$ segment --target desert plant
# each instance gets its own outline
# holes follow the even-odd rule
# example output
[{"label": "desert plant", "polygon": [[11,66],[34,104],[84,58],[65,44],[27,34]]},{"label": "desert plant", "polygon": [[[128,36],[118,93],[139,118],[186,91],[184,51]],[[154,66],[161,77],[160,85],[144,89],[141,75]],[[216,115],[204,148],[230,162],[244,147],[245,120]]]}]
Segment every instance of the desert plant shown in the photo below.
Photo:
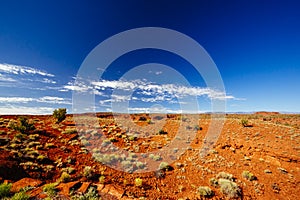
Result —
[{"label": "desert plant", "polygon": [[66,130],[61,133],[68,134],[72,134],[77,133],[77,129],[75,128],[66,128],[68,129],[64,129]]},{"label": "desert plant", "polygon": [[209,179],[209,181],[210,185],[214,187],[218,187],[219,186],[218,181],[217,179],[213,178]]},{"label": "desert plant", "polygon": [[99,178],[99,183],[104,184],[105,182],[105,176],[103,175],[102,174]]},{"label": "desert plant", "polygon": [[93,176],[93,171],[91,167],[92,166],[85,166],[84,170],[83,171],[83,176],[89,179],[90,178]]},{"label": "desert plant", "polygon": [[243,171],[242,173],[242,177],[250,181],[256,180],[258,178],[250,172],[248,171]]},{"label": "desert plant", "polygon": [[29,122],[27,118],[25,117],[20,117],[19,116],[17,124],[16,122],[13,122],[9,123],[9,128],[14,129],[12,130],[18,131],[23,134],[28,133],[30,131],[35,129],[35,128],[34,124],[30,123]]},{"label": "desert plant", "polygon": [[172,167],[166,162],[161,162],[159,166],[160,171],[161,170],[163,170],[167,171],[172,170]]},{"label": "desert plant", "polygon": [[66,172],[62,172],[60,179],[59,177],[59,182],[68,182],[70,180],[71,176]]},{"label": "desert plant", "polygon": [[227,179],[223,179],[221,177],[218,181],[218,183],[220,187],[220,191],[224,194],[229,198],[237,198],[241,196],[241,190],[236,183]]},{"label": "desert plant", "polygon": [[226,179],[231,181],[235,180],[233,179],[233,175],[225,172],[221,172],[217,174],[216,178],[221,179],[219,178],[223,179]]},{"label": "desert plant", "polygon": [[2,198],[6,197],[10,194],[10,190],[12,186],[12,184],[8,184],[5,183],[1,184],[0,185],[0,198]]},{"label": "desert plant", "polygon": [[60,109],[55,109],[53,112],[53,117],[57,119],[57,123],[59,123],[63,121],[66,117],[66,108],[58,108]]},{"label": "desert plant", "polygon": [[246,119],[241,119],[241,122],[239,123],[241,123],[243,127],[252,127],[252,125],[250,125],[248,120]]},{"label": "desert plant", "polygon": [[154,155],[153,159],[154,161],[158,161],[162,160],[162,159],[160,155]]},{"label": "desert plant", "polygon": [[208,186],[202,186],[198,187],[198,193],[201,195],[199,196],[206,197],[211,197],[215,194],[214,193]]},{"label": "desert plant", "polygon": [[53,197],[56,196],[57,193],[56,186],[59,184],[55,182],[56,183],[51,183],[44,185],[43,189],[43,193],[44,191],[49,197]]},{"label": "desert plant", "polygon": [[140,187],[143,185],[143,180],[140,178],[136,178],[135,181],[135,186]]},{"label": "desert plant", "polygon": [[76,195],[71,197],[72,200],[101,200],[101,196],[100,198],[99,195],[97,191],[94,187],[91,187],[89,188],[87,193],[83,194]]},{"label": "desert plant", "polygon": [[27,194],[26,193],[25,191],[20,191],[22,192],[15,193],[13,197],[12,196],[11,200],[29,200],[30,198],[31,197]]}]

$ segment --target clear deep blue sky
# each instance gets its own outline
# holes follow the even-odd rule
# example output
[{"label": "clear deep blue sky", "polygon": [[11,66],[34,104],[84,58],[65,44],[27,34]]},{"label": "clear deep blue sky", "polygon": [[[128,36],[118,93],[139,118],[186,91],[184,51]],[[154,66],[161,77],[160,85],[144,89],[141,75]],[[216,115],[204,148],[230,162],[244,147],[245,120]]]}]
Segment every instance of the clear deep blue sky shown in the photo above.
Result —
[{"label": "clear deep blue sky", "polygon": [[[91,50],[104,40],[113,35],[126,30],[141,27],[162,27],[176,30],[191,37],[204,47],[216,64],[223,79],[227,95],[231,97],[227,102],[227,112],[247,111],[275,111],[300,112],[300,8],[300,3],[295,0],[280,1],[276,0],[262,1],[255,0],[247,1],[201,1],[120,1],[29,1],[0,0],[0,113],[51,113],[52,108],[67,107],[71,112],[72,102],[72,83],[82,62]],[[178,66],[182,62],[162,52],[159,57],[152,60],[163,62],[161,58],[170,59],[164,62]],[[143,58],[143,53],[137,52],[131,55],[132,59],[125,59],[119,61],[125,66],[130,62]],[[211,110],[203,98],[200,110],[207,111]],[[201,86],[196,79],[190,78],[194,85]],[[189,71],[182,70],[184,74],[188,77]],[[156,69],[157,75],[164,73]],[[142,101],[136,107],[143,107]],[[102,103],[109,102],[102,98]]]}]

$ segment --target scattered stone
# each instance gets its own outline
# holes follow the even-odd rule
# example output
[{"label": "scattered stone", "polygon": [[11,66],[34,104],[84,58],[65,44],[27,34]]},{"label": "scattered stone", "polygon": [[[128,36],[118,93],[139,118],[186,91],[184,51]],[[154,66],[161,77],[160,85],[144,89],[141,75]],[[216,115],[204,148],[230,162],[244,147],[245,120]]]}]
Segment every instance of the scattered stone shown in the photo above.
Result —
[{"label": "scattered stone", "polygon": [[57,186],[55,187],[59,190],[60,190],[59,194],[61,194],[65,196],[68,196],[70,192],[71,188],[72,188],[78,184],[79,184],[79,181],[75,181],[73,182],[65,183],[61,183]]},{"label": "scattered stone", "polygon": [[278,185],[279,184],[273,183],[271,186],[273,190],[275,193],[279,193],[280,189]]},{"label": "scattered stone", "polygon": [[41,185],[42,183],[42,181],[36,179],[28,178],[24,178],[14,183],[13,184],[11,190],[11,192],[15,193],[20,191],[20,189],[28,187],[37,187]]},{"label": "scattered stone", "polygon": [[269,174],[272,173],[272,171],[268,169],[264,170],[264,174],[265,173]]},{"label": "scattered stone", "polygon": [[77,191],[78,193],[82,193],[82,194],[86,193],[86,192],[91,184],[91,182],[83,182],[81,186]]},{"label": "scattered stone", "polygon": [[288,173],[289,172],[285,169],[280,167],[278,168],[277,168],[280,172],[284,174]]}]

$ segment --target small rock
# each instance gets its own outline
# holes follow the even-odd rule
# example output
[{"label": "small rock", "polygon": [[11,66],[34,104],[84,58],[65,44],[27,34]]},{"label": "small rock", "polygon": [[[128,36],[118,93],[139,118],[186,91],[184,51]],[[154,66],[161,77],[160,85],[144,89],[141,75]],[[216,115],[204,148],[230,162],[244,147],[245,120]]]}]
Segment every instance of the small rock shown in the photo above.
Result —
[{"label": "small rock", "polygon": [[66,196],[69,196],[70,190],[72,188],[76,185],[79,184],[79,181],[75,181],[73,182],[65,183],[61,183],[57,186],[55,187],[59,190],[61,191],[58,193]]},{"label": "small rock", "polygon": [[268,173],[266,174],[272,173],[272,171],[268,169],[264,170],[264,173]]},{"label": "small rock", "polygon": [[15,193],[20,191],[20,189],[27,187],[36,187],[41,185],[42,183],[42,181],[36,179],[28,178],[24,178],[14,183],[13,184],[11,190],[11,192]]},{"label": "small rock", "polygon": [[279,193],[280,189],[278,185],[275,183],[274,182],[271,186],[274,191],[274,192]]},{"label": "small rock", "polygon": [[288,173],[289,172],[285,169],[280,167],[278,168],[277,168],[280,172],[284,174]]},{"label": "small rock", "polygon": [[77,191],[78,192],[83,194],[86,193],[86,192],[89,187],[91,183],[92,182],[83,182],[81,186]]},{"label": "small rock", "polygon": [[251,158],[246,156],[243,158],[248,161],[251,161]]}]

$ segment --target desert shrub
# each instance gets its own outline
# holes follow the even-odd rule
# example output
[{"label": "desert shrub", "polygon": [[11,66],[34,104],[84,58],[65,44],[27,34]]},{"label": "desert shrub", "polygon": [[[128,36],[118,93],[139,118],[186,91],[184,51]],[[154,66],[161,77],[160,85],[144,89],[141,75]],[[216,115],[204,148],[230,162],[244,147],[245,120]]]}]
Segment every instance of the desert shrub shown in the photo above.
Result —
[{"label": "desert shrub", "polygon": [[215,194],[214,193],[209,187],[205,186],[202,186],[198,187],[198,192],[200,196],[205,197],[211,197]]},{"label": "desert shrub", "polygon": [[212,177],[209,181],[210,185],[214,187],[218,187],[219,186],[218,181],[217,179],[213,178]]},{"label": "desert shrub", "polygon": [[248,120],[246,119],[241,119],[241,122],[239,123],[241,123],[243,127],[250,127],[253,125],[250,125]]},{"label": "desert shrub", "polygon": [[1,184],[0,185],[0,198],[2,198],[6,197],[10,194],[10,190],[12,186],[12,184],[8,184],[5,183]]},{"label": "desert shrub", "polygon": [[142,169],[146,167],[146,164],[142,162],[138,161],[137,163],[136,161],[136,167],[140,169]]},{"label": "desert shrub", "polygon": [[167,170],[172,170],[172,167],[166,162],[161,162],[159,166],[159,169],[162,170],[169,171]]},{"label": "desert shrub", "polygon": [[66,130],[61,133],[68,134],[72,134],[77,133],[77,132],[76,128],[66,128],[68,129],[64,129]]},{"label": "desert shrub", "polygon": [[53,112],[53,117],[57,119],[57,123],[59,123],[63,121],[66,117],[66,108],[58,108],[60,109],[55,109]]},{"label": "desert shrub", "polygon": [[83,176],[89,179],[90,178],[93,176],[93,171],[91,167],[92,166],[85,166],[84,170],[83,171]]},{"label": "desert shrub", "polygon": [[103,175],[102,174],[99,178],[99,183],[104,184],[105,182],[105,176]]},{"label": "desert shrub", "polygon": [[35,129],[35,128],[34,124],[30,123],[29,122],[27,118],[25,117],[19,117],[18,120],[18,122],[10,122],[9,124],[9,128],[14,129],[12,130],[18,131],[23,134],[28,133],[30,131]]},{"label": "desert shrub", "polygon": [[150,158],[154,160],[154,161],[158,161],[162,160],[161,156],[159,155],[150,154],[149,157]]},{"label": "desert shrub", "polygon": [[135,186],[140,187],[143,185],[143,180],[140,178],[136,178],[135,181]]},{"label": "desert shrub", "polygon": [[51,183],[44,185],[43,189],[43,193],[44,191],[49,197],[53,197],[56,196],[57,192],[56,187],[58,184],[59,183]]},{"label": "desert shrub", "polygon": [[135,141],[136,139],[136,137],[132,135],[131,135],[127,138],[131,141]]},{"label": "desert shrub", "polygon": [[70,180],[71,176],[66,172],[62,172],[61,177],[59,179],[60,182],[68,182]]},{"label": "desert shrub", "polygon": [[219,174],[215,177],[219,179],[221,178],[222,179],[226,179],[231,181],[235,180],[233,179],[233,175],[225,172],[219,172],[221,173],[217,173]]},{"label": "desert shrub", "polygon": [[250,172],[248,171],[243,171],[242,173],[242,177],[250,181],[256,180],[258,178]]},{"label": "desert shrub", "polygon": [[94,187],[91,187],[89,188],[87,193],[83,194],[76,195],[71,197],[72,200],[101,200],[97,191]]},{"label": "desert shrub", "polygon": [[13,197],[12,196],[11,200],[29,200],[30,198],[31,197],[27,194],[25,193],[27,192],[23,191],[21,192],[15,193]]},{"label": "desert shrub", "polygon": [[229,198],[237,198],[241,196],[241,190],[236,183],[227,179],[222,179],[221,177],[218,181],[218,183],[220,187],[220,191]]}]

